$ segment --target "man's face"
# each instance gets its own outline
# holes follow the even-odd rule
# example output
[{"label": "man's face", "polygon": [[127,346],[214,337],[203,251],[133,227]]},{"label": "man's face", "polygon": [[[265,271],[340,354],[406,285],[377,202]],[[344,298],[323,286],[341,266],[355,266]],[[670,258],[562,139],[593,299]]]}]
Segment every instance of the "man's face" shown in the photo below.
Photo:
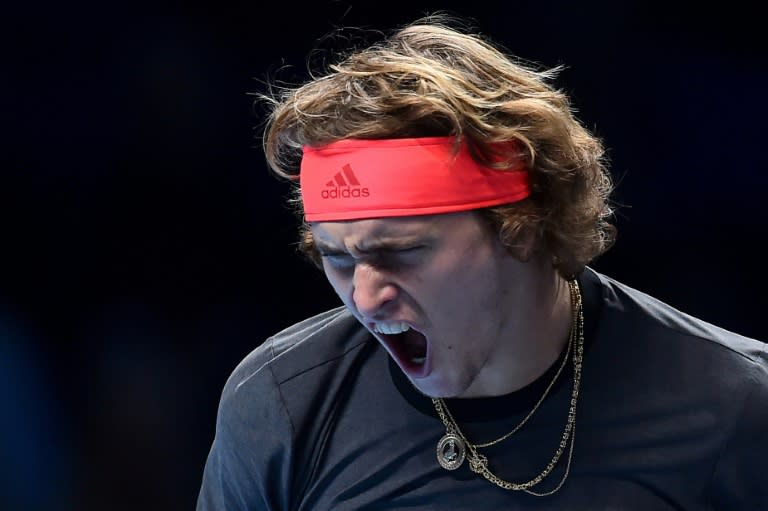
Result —
[{"label": "man's face", "polygon": [[315,223],[310,226],[328,280],[347,307],[387,350],[416,388],[426,395],[436,397],[461,397],[478,387],[494,357],[514,329],[516,307],[525,296],[528,265],[514,259],[475,213],[469,212],[441,215]]}]

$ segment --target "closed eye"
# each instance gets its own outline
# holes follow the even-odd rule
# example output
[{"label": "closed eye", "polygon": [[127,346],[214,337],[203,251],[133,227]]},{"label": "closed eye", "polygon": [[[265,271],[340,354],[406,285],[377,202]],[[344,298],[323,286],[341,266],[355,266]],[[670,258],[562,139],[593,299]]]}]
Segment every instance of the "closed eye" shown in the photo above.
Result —
[{"label": "closed eye", "polygon": [[414,247],[380,250],[370,256],[372,264],[387,268],[412,267],[422,262],[427,248],[426,246],[414,246]]},{"label": "closed eye", "polygon": [[374,266],[386,268],[396,268],[402,266],[413,266],[421,262],[427,247],[423,245],[411,247],[394,249],[378,249],[374,251],[366,253],[358,258],[346,252],[340,252],[325,250],[320,252],[321,258],[331,266],[336,269],[349,269],[354,267],[359,261],[363,261]]},{"label": "closed eye", "polygon": [[321,252],[320,255],[323,260],[333,267],[338,269],[342,269],[354,267],[355,263],[355,259],[351,254],[340,252]]}]

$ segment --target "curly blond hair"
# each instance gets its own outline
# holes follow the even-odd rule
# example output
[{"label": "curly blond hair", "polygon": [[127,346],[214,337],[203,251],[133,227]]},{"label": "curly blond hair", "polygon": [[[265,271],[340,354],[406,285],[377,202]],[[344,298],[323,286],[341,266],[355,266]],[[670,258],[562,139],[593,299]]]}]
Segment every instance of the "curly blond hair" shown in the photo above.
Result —
[{"label": "curly blond hair", "polygon": [[[443,16],[428,16],[402,27],[380,42],[351,52],[301,86],[276,89],[259,97],[267,101],[270,111],[265,123],[263,146],[268,166],[279,176],[297,182],[303,145],[318,146],[346,138],[376,139],[437,136],[461,136],[469,142],[474,157],[485,163],[498,142],[513,141],[522,149],[530,176],[532,192],[527,199],[513,204],[477,210],[514,252],[519,237],[526,233],[535,235],[536,245],[551,255],[553,264],[562,275],[571,278],[613,243],[616,229],[608,222],[613,212],[609,199],[613,186],[606,164],[603,144],[576,119],[568,97],[550,84],[562,67],[542,69],[507,54],[480,35],[456,28],[454,21]],[[310,229],[302,220],[300,249],[318,263]],[[297,184],[293,198],[298,214],[303,218]]]}]

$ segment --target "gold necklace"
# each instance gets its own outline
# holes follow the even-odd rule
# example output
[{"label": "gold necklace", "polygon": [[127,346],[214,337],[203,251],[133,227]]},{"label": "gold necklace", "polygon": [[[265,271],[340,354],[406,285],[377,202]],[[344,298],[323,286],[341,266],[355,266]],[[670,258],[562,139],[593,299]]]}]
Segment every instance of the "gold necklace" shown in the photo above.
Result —
[{"label": "gold necklace", "polygon": [[[437,458],[440,465],[447,470],[455,470],[461,466],[465,458],[469,458],[470,470],[479,474],[492,483],[504,489],[522,491],[538,496],[544,496],[552,494],[559,490],[568,476],[572,458],[575,435],[576,406],[579,393],[584,344],[582,300],[577,280],[570,280],[569,284],[572,306],[572,319],[566,355],[557,373],[533,409],[514,429],[496,440],[482,444],[474,444],[468,441],[456,422],[442,398],[431,398],[436,410],[446,429],[446,433],[437,444]],[[521,483],[509,482],[498,477],[489,469],[487,457],[479,453],[477,449],[497,444],[510,436],[522,427],[539,407],[559,376],[569,356],[574,340],[576,344],[573,354],[574,377],[572,393],[567,420],[562,437],[553,457],[544,469],[531,480]],[[568,446],[567,463],[563,477],[552,490],[545,492],[538,492],[530,490],[550,474],[560,459]]]}]

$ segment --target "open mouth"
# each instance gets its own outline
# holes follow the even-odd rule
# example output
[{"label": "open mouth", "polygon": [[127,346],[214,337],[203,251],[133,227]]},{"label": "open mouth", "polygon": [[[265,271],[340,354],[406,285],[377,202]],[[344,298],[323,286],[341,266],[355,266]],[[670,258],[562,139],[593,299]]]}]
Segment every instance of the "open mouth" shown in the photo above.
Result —
[{"label": "open mouth", "polygon": [[428,373],[428,342],[424,335],[404,323],[383,325],[378,324],[374,326],[374,331],[384,343],[386,348],[401,368],[408,376],[416,378],[423,377]]}]

